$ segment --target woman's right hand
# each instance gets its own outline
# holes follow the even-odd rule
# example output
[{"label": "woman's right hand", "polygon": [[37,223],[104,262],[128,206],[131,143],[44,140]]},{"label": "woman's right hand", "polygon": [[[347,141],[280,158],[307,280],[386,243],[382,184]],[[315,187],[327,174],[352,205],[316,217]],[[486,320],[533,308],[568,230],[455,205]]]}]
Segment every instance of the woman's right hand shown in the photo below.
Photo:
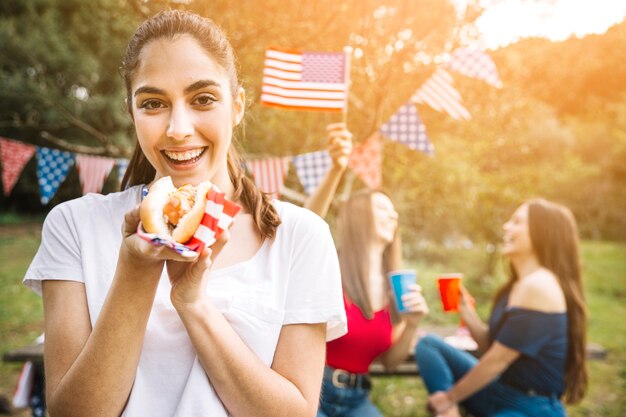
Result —
[{"label": "woman's right hand", "polygon": [[326,126],[328,134],[327,139],[327,149],[332,159],[334,167],[342,170],[347,168],[350,155],[352,151],[352,133],[347,128],[346,123],[333,123]]},{"label": "woman's right hand", "polygon": [[402,295],[402,302],[407,311],[402,314],[403,318],[410,324],[417,326],[422,316],[423,316],[429,313],[429,309],[426,301],[423,295],[421,286],[417,284],[412,284],[409,288],[408,292]]},{"label": "woman's right hand", "polygon": [[165,260],[172,260],[186,262],[194,262],[198,257],[198,253],[194,256],[184,256],[165,246],[156,246],[140,238],[136,233],[140,219],[139,212],[139,204],[125,214],[123,228],[123,243],[121,249],[129,256],[125,259],[130,259],[133,263],[147,266],[154,265],[163,264]]}]

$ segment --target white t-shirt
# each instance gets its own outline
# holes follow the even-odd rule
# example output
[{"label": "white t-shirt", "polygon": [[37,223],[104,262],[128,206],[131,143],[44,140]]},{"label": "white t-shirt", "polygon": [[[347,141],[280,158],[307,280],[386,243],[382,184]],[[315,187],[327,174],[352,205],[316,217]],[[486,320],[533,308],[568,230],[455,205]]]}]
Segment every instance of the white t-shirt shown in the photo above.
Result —
[{"label": "white t-shirt", "polygon": [[[250,260],[210,272],[207,289],[208,295],[249,348],[268,366],[272,363],[282,325],[298,323],[327,323],[327,341],[346,334],[346,325],[337,255],[328,226],[320,217],[307,210],[285,202],[274,201],[282,222],[273,241],[266,240]],[[84,283],[92,327],[97,320],[113,278],[122,239],[121,230],[125,213],[140,202],[141,186],[135,186],[125,191],[106,195],[92,194],[58,205],[49,213],[43,226],[41,244],[24,278],[24,283],[41,295],[41,280],[70,280]],[[170,284],[164,268],[150,316],[132,391],[123,416],[156,417],[227,416],[227,413],[205,374],[180,318],[170,302]]]}]

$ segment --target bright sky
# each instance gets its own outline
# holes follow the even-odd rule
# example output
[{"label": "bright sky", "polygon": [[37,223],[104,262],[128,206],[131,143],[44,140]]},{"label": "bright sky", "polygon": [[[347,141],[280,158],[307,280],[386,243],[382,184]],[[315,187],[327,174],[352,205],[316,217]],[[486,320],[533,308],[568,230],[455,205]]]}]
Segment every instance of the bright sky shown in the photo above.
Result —
[{"label": "bright sky", "polygon": [[[582,36],[592,33],[603,33],[611,26],[622,21],[626,18],[626,0],[550,0],[546,1],[526,0],[483,0],[482,4],[487,8],[477,23],[477,27],[482,34],[485,46],[492,49],[514,42],[521,37],[538,36],[547,37],[553,40],[563,40],[573,35]],[[460,5],[466,4],[466,0],[454,0]]]}]

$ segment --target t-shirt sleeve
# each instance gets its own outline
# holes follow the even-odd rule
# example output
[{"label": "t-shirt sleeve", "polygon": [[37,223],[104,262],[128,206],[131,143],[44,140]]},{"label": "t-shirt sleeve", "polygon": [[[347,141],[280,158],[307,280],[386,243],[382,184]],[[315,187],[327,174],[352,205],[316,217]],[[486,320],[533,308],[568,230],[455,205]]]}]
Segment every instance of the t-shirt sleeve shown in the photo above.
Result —
[{"label": "t-shirt sleeve", "polygon": [[68,205],[64,203],[54,208],[45,219],[43,226],[40,246],[25,275],[23,283],[41,296],[42,280],[66,280],[84,282],[81,261],[79,240],[76,226],[72,220],[71,212]]},{"label": "t-shirt sleeve", "polygon": [[291,253],[290,277],[286,295],[284,324],[305,323],[327,323],[327,341],[333,340],[347,333],[347,322],[343,300],[339,265],[336,249],[328,225],[319,217],[311,213],[307,213],[297,227],[293,236],[293,242]]},{"label": "t-shirt sleeve", "polygon": [[535,358],[545,344],[550,340],[553,329],[549,315],[543,314],[539,312],[522,309],[513,309],[506,312],[505,320],[495,338],[496,341],[529,357]]}]

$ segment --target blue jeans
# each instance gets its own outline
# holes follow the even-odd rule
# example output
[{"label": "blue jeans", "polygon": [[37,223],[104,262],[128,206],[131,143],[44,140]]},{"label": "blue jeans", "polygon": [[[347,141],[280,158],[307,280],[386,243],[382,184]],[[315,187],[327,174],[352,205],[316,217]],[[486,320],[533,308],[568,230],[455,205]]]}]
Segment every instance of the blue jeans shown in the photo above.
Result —
[{"label": "blue jeans", "polygon": [[[555,394],[551,396],[530,395],[495,380],[462,402],[461,405],[475,417],[524,417],[529,416],[562,417],[566,415],[562,404]],[[431,393],[438,391],[447,391],[473,367],[479,361],[469,353],[454,348],[437,336],[427,335],[420,340],[415,350],[415,358],[427,390]]]},{"label": "blue jeans", "polygon": [[322,389],[317,417],[383,417],[378,409],[369,399],[369,391],[362,388],[336,387],[329,378],[324,378],[322,384]]}]

